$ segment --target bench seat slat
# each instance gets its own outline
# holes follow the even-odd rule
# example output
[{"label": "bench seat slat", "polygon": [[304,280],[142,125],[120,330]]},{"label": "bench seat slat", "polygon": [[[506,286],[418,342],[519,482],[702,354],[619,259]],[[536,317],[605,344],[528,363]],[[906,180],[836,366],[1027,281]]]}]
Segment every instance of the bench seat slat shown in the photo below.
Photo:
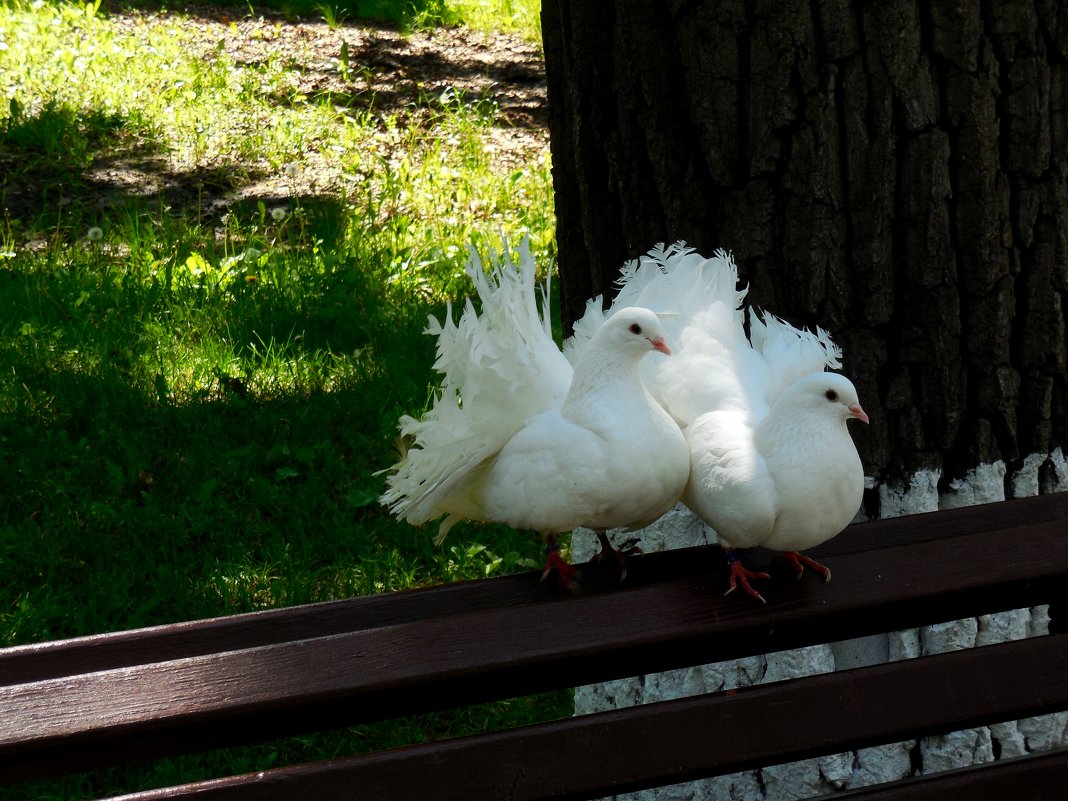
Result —
[{"label": "bench seat slat", "polygon": [[[0,686],[267,645],[447,616],[545,601],[549,593],[538,581],[537,572],[491,579],[199,621],[0,649]],[[1068,492],[857,524],[810,554],[819,560],[866,551],[877,561],[877,550],[919,544],[933,540],[1005,529],[1007,537],[1022,527],[1068,518]],[[648,555],[631,563],[628,589],[685,577],[704,576],[721,586],[725,569],[721,551],[713,548],[689,548]],[[620,591],[613,571],[587,571],[583,584],[583,597]],[[727,606],[731,613],[750,608],[740,597]]]},{"label": "bench seat slat", "polygon": [[945,538],[868,553],[844,554],[828,561],[836,576],[827,588],[810,580],[782,585],[782,602],[759,610],[747,599],[722,598],[719,588],[707,575],[504,609],[490,609],[259,647],[0,687],[0,781],[134,758],[188,751],[193,742],[203,748],[523,694],[746,655],[767,652],[1045,602],[1063,593],[1068,565],[1062,520],[972,535],[965,538]]},{"label": "bench seat slat", "polygon": [[[418,798],[462,799],[507,797],[515,801],[539,799],[584,799],[727,773],[1014,718],[1068,708],[1068,635],[1057,635],[809,677],[738,690],[640,706],[525,727],[135,795],[138,801],[185,798],[201,801],[284,801],[300,786],[302,796],[326,801],[363,798],[384,801]],[[1063,754],[1042,764],[1044,775],[1063,775],[1068,761]],[[924,795],[872,795],[871,801],[936,797],[931,791]],[[960,798],[959,789],[975,782],[949,777],[934,785],[956,787]],[[1004,767],[1008,776],[1020,768]]]}]

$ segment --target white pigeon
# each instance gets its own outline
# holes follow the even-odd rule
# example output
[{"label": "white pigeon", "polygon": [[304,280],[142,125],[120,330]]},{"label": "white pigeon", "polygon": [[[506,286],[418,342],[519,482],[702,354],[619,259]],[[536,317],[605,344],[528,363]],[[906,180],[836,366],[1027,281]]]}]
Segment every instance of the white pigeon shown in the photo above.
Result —
[{"label": "white pigeon", "polygon": [[[798,552],[830,539],[852,521],[863,500],[863,467],[845,423],[852,418],[869,421],[848,378],[824,369],[840,367],[840,351],[825,331],[804,332],[773,316],[750,312],[748,338],[745,333],[744,290],[737,290],[737,270],[732,258],[721,250],[707,260],[680,242],[665,249],[662,245],[624,267],[615,304],[645,306],[658,314],[677,355],[663,364],[643,366],[647,387],[681,425],[690,452],[691,474],[682,500],[714,529],[730,563],[729,594],[740,582],[747,593],[764,602],[748,580],[769,575],[747,569],[733,550],[759,546],[783,552],[800,576],[806,564],[829,580],[830,570]],[[595,300],[575,329],[576,348],[589,336],[605,313]]]},{"label": "white pigeon", "polygon": [[401,435],[415,441],[390,474],[381,502],[400,518],[416,525],[444,516],[436,542],[459,520],[497,522],[541,533],[548,542],[545,575],[555,568],[562,584],[574,587],[576,574],[556,551],[555,534],[583,526],[597,531],[605,555],[621,557],[607,541],[607,528],[638,529],[654,521],[676,503],[685,488],[689,471],[689,453],[679,427],[643,386],[638,365],[651,350],[670,355],[655,314],[644,308],[620,308],[593,331],[580,349],[571,349],[576,360],[573,367],[552,339],[546,280],[541,313],[536,302],[535,264],[524,240],[518,266],[507,254],[487,273],[473,248],[467,268],[481,301],[481,315],[469,300],[456,324],[450,306],[443,324],[431,317],[427,333],[438,336],[435,368],[443,375],[440,392],[423,418],[401,417]]}]

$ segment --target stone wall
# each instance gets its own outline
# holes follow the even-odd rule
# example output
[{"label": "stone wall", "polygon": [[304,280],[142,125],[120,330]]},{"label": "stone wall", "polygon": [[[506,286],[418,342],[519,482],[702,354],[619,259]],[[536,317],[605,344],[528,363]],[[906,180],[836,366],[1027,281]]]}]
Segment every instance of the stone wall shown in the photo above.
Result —
[{"label": "stone wall", "polygon": [[[1068,711],[1045,716],[975,728],[916,741],[901,742],[620,796],[624,801],[790,801],[1050,748],[1068,742]],[[937,625],[644,676],[577,688],[575,695],[576,714],[580,714],[722,690],[1046,634],[1049,620],[1044,606],[970,618]],[[1018,470],[1010,472],[1003,463],[982,465],[940,493],[938,472],[916,473],[907,485],[872,487],[881,518],[1068,490],[1068,462],[1063,448],[1047,456],[1029,456]],[[715,533],[680,505],[642,534],[642,547],[648,552],[715,542]],[[596,538],[580,533],[572,542],[576,563],[594,556]]]}]

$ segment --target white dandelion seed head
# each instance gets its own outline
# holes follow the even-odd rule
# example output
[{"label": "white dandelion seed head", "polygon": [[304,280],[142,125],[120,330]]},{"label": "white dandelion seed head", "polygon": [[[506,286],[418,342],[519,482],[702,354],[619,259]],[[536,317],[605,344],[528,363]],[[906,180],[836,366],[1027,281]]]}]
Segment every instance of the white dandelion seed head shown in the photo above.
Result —
[{"label": "white dandelion seed head", "polygon": [[276,221],[280,221],[284,219],[287,215],[287,209],[284,207],[274,207],[270,213],[272,218]]},{"label": "white dandelion seed head", "polygon": [[300,178],[303,173],[303,167],[298,163],[292,162],[287,164],[284,169],[284,173],[287,178],[295,180]]},{"label": "white dandelion seed head", "polygon": [[101,240],[103,236],[103,232],[101,228],[95,226],[88,229],[86,236],[89,241],[94,242]]}]

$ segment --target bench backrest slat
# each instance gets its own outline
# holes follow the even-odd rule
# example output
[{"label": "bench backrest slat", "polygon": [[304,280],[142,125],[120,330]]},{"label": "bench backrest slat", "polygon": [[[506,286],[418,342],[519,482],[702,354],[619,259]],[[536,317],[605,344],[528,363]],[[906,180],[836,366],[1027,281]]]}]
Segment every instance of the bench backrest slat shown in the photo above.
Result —
[{"label": "bench backrest slat", "polygon": [[480,735],[259,774],[186,788],[185,795],[204,801],[235,801],[247,798],[281,801],[292,797],[293,782],[299,777],[303,794],[321,800],[363,798],[385,801],[419,798],[450,799],[496,798],[506,786],[513,801],[555,798],[582,799],[721,774],[1045,712],[1068,707],[1068,635],[1059,635],[820,675],[720,693],[583,716],[508,732]]}]

